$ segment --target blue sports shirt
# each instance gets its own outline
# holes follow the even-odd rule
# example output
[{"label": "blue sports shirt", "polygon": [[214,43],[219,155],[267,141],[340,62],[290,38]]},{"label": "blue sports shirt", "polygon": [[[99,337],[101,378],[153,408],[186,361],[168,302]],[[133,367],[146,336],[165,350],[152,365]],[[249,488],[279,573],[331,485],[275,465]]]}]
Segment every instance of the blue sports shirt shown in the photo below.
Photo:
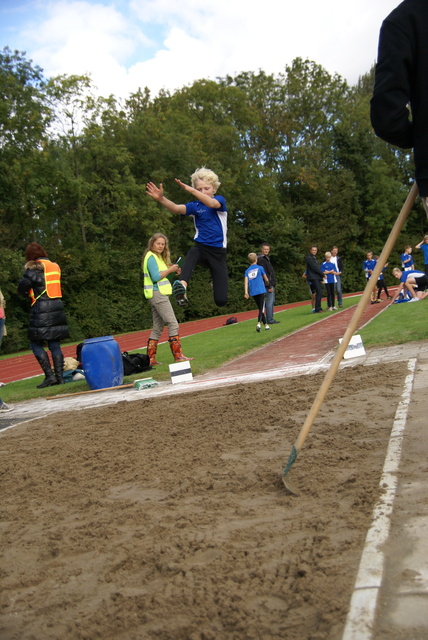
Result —
[{"label": "blue sports shirt", "polygon": [[194,224],[196,232],[194,238],[196,242],[209,246],[226,248],[227,244],[227,215],[226,202],[224,196],[217,195],[213,197],[221,203],[220,208],[213,208],[209,207],[197,200],[186,204],[186,215],[194,217]]}]

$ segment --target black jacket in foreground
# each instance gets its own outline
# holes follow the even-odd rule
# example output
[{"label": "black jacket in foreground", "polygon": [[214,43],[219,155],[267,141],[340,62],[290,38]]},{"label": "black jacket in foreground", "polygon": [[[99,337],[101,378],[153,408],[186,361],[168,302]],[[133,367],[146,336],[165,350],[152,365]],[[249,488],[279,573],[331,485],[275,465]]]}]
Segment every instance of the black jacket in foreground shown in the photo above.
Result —
[{"label": "black jacket in foreground", "polygon": [[[428,197],[428,0],[405,0],[390,13],[382,23],[379,40],[378,59],[376,67],[374,92],[371,101],[371,122],[377,135],[389,143],[402,148],[414,148],[415,175],[420,195]],[[411,106],[411,114],[408,108],[409,102]]]}]

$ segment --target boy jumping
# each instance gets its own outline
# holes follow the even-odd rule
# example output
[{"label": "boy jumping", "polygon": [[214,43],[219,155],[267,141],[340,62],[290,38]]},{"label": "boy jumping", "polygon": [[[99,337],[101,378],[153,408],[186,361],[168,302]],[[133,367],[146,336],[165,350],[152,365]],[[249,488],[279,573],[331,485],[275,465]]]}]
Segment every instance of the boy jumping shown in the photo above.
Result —
[{"label": "boy jumping", "polygon": [[186,191],[195,197],[196,201],[185,204],[176,204],[165,197],[162,184],[158,187],[150,181],[146,187],[146,193],[170,211],[179,214],[193,217],[196,232],[194,238],[195,244],[188,252],[181,274],[181,279],[174,282],[173,287],[173,295],[180,306],[188,305],[187,288],[195,268],[198,264],[208,267],[211,273],[214,299],[217,306],[221,307],[227,304],[228,290],[228,275],[226,259],[227,233],[227,215],[226,202],[223,196],[215,194],[220,184],[218,177],[214,172],[203,167],[196,170],[191,177],[192,187],[175,178],[176,183]]}]

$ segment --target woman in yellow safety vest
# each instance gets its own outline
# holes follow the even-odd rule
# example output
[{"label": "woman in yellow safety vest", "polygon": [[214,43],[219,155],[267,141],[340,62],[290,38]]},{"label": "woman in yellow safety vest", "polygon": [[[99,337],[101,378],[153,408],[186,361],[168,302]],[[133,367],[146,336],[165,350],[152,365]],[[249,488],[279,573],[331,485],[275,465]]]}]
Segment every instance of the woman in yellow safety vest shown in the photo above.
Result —
[{"label": "woman in yellow safety vest", "polygon": [[[18,284],[18,292],[29,297],[31,301],[31,307],[28,334],[31,348],[45,375],[45,380],[36,388],[42,388],[58,384],[63,384],[63,377],[64,359],[60,344],[60,340],[69,336],[68,328],[62,300],[61,281],[61,271],[59,265],[50,261],[44,248],[34,241],[27,246],[25,254],[26,260],[24,275]],[[51,353],[54,368],[53,372],[50,362],[49,357],[43,346],[46,341]]]},{"label": "woman in yellow safety vest", "polygon": [[183,354],[180,341],[177,320],[169,298],[172,292],[172,287],[167,277],[171,273],[180,274],[181,270],[178,264],[171,264],[167,237],[161,233],[155,233],[150,239],[142,260],[144,294],[151,304],[153,327],[147,345],[147,353],[150,359],[150,365],[162,364],[156,361],[156,353],[159,339],[165,326],[168,326],[170,348],[175,362],[186,361],[194,358],[188,358]]}]

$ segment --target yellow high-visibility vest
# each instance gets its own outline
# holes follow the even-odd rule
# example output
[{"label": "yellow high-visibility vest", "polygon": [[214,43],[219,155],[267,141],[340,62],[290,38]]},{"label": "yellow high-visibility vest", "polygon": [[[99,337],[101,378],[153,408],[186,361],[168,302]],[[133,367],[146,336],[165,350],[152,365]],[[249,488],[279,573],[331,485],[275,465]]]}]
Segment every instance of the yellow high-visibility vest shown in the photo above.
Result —
[{"label": "yellow high-visibility vest", "polygon": [[[143,264],[143,282],[144,294],[147,299],[149,299],[153,297],[154,286],[150,276],[147,264],[148,260],[152,255],[155,258],[159,272],[169,269],[161,257],[154,253],[149,251],[145,256]],[[156,283],[158,287],[159,292],[165,295],[171,295],[172,291],[172,287],[170,281],[165,277]]]}]

